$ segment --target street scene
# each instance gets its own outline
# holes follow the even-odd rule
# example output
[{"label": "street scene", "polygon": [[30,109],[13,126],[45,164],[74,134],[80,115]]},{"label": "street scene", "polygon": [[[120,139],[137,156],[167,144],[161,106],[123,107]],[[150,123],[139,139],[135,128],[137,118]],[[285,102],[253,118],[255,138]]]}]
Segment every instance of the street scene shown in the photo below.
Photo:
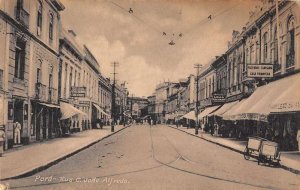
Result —
[{"label": "street scene", "polygon": [[159,125],[150,127],[150,125],[134,125],[86,149],[71,157],[64,160],[48,169],[28,177],[7,181],[10,185],[10,189],[200,189],[298,189],[300,184],[299,177],[285,170],[271,167],[264,167],[258,166],[254,160],[249,161],[245,161],[243,156],[232,151],[198,138],[189,135],[164,125]]},{"label": "street scene", "polygon": [[140,0],[0,0],[0,190],[17,189],[283,189],[299,189],[300,181],[300,0]]}]

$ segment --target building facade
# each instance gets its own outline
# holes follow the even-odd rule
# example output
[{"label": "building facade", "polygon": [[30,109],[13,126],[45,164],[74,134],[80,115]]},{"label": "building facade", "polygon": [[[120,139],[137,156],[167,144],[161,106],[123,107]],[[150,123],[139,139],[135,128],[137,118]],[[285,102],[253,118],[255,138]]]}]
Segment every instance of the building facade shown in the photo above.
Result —
[{"label": "building facade", "polygon": [[[51,138],[56,135],[56,123],[58,103],[57,91],[58,87],[58,68],[60,17],[60,12],[65,8],[58,0],[52,1],[39,0],[31,1],[14,0],[12,1],[0,1],[1,49],[1,59],[0,74],[2,90],[1,96],[2,106],[1,125],[5,125],[5,131],[6,135],[5,148],[10,148],[17,144],[26,144],[32,141],[41,140]],[[20,134],[17,134],[13,126],[17,121],[21,126]],[[21,135],[21,142],[17,142],[15,137]]]}]

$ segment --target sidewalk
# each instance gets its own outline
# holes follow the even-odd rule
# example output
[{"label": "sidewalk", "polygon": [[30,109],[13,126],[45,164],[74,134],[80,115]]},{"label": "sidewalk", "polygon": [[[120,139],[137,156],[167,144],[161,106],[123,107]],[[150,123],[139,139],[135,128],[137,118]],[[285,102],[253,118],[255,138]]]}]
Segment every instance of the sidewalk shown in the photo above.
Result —
[{"label": "sidewalk", "polygon": [[[191,135],[196,136],[203,139],[208,141],[219,145],[237,152],[242,153],[244,152],[247,141],[243,141],[237,140],[233,138],[225,138],[213,136],[200,130],[198,135],[195,135],[195,129],[193,128],[180,127],[178,128],[175,126],[167,125],[170,127],[187,133]],[[280,163],[282,167],[291,171],[298,174],[300,173],[300,152],[298,151],[292,151],[288,152],[281,152],[281,154],[280,159],[281,159]]]},{"label": "sidewalk", "polygon": [[40,143],[36,143],[20,147],[16,149],[10,150],[4,153],[3,157],[0,157],[0,168],[1,166],[0,178],[1,180],[5,179],[21,177],[24,176],[29,175],[42,170],[70,156],[105,138],[122,130],[126,128],[120,125],[115,127],[115,132],[111,133],[111,129],[108,125],[102,129],[93,129],[77,133],[75,133],[68,137],[58,138],[46,141]]}]

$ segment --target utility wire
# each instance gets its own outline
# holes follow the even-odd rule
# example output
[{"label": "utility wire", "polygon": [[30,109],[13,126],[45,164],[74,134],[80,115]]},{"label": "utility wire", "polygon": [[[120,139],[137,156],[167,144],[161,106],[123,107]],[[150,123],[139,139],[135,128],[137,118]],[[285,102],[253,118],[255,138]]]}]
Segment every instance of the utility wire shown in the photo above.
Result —
[{"label": "utility wire", "polygon": [[166,33],[166,32],[159,29],[151,24],[148,23],[144,20],[137,16],[134,12],[137,10],[127,9],[122,6],[118,4],[113,1],[108,1],[117,7],[121,9],[131,15],[137,20],[142,23],[146,25],[153,30],[163,36],[167,37],[168,40],[171,40],[170,45],[174,45],[176,43],[173,41],[176,41],[182,38],[188,34],[192,32],[198,28],[210,22],[214,19],[231,10],[235,8],[241,4],[239,3],[226,9],[219,11],[221,12],[216,12],[211,14],[207,17],[204,18],[193,27],[186,31],[175,35],[175,33]]}]

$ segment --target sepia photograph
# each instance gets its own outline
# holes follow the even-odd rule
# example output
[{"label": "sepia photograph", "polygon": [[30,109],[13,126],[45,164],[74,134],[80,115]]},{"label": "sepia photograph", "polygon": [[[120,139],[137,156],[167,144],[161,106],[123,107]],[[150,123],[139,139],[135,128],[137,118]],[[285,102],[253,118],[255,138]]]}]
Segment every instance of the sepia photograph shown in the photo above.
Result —
[{"label": "sepia photograph", "polygon": [[300,0],[0,0],[0,190],[196,190],[300,190]]}]

